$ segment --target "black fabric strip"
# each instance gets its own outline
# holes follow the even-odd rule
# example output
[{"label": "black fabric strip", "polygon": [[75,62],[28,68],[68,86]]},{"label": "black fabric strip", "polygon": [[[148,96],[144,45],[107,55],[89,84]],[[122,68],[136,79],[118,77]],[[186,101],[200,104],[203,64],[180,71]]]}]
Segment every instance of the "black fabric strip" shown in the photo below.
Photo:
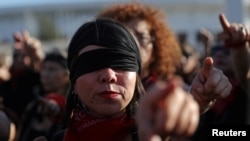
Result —
[{"label": "black fabric strip", "polygon": [[[68,66],[70,70],[70,77],[72,84],[76,78],[83,74],[102,68],[107,67],[120,68],[118,69],[137,71],[139,75],[141,71],[141,63],[139,49],[133,37],[127,29],[118,22],[108,19],[99,18],[94,21],[83,24],[77,31],[73,37],[69,45],[68,52]],[[87,52],[79,56],[78,55],[81,49],[82,49],[89,45],[95,45],[107,48],[116,51],[114,52],[98,51],[95,53],[90,52],[90,56]],[[88,55],[85,57],[83,56]]]},{"label": "black fabric strip", "polygon": [[84,74],[92,72],[101,69],[109,67],[115,69],[133,71],[137,72],[139,69],[139,67],[136,55],[125,50],[110,49],[106,48],[104,49],[98,49],[86,52],[80,55],[77,60],[75,64],[70,68],[71,74],[70,73],[71,80],[75,81],[76,78]]}]

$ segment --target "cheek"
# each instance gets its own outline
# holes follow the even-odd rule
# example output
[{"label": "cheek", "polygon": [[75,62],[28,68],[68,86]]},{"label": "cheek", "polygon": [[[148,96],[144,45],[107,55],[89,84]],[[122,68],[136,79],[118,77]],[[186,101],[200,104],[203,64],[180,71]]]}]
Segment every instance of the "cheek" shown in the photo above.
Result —
[{"label": "cheek", "polygon": [[61,74],[59,75],[54,79],[55,83],[58,83],[58,85],[63,86],[67,84],[68,82],[69,84],[69,76],[66,74]]},{"label": "cheek", "polygon": [[124,85],[127,90],[127,92],[129,96],[129,97],[133,97],[134,92],[135,88],[136,78],[136,73],[130,73],[126,75],[125,79],[123,79],[123,81]]},{"label": "cheek", "polygon": [[81,76],[77,79],[75,84],[74,86],[74,90],[75,94],[77,94],[81,100],[81,101],[85,102],[84,101],[90,97],[91,97],[91,94],[95,88],[94,86],[97,84],[93,82],[95,81],[91,81],[93,80],[93,77],[91,78],[87,76],[83,75],[84,76]]}]

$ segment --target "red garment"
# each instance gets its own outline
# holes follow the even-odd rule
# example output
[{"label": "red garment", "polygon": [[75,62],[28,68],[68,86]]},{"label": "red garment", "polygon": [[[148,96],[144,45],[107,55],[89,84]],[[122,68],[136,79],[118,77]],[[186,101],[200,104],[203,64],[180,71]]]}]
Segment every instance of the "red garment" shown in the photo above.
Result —
[{"label": "red garment", "polygon": [[60,107],[60,109],[65,110],[66,104],[66,97],[63,95],[58,94],[54,93],[49,93],[49,94],[45,96],[45,98],[53,100],[57,102],[57,103]]},{"label": "red garment", "polygon": [[54,100],[59,106],[60,107],[60,111],[54,118],[53,116],[53,120],[55,123],[59,123],[65,110],[66,110],[66,97],[63,95],[54,93],[50,93],[46,95],[45,98],[48,99]]},{"label": "red garment", "polygon": [[117,118],[110,119],[96,118],[89,115],[85,113],[81,110],[74,110],[73,113],[73,117],[72,117],[70,122],[70,126],[66,131],[65,136],[65,140],[63,141],[78,141],[82,140],[91,141],[104,141],[102,140],[111,141],[120,141],[125,138],[126,135],[128,135],[134,125],[134,119],[132,118],[127,114],[121,117]]}]

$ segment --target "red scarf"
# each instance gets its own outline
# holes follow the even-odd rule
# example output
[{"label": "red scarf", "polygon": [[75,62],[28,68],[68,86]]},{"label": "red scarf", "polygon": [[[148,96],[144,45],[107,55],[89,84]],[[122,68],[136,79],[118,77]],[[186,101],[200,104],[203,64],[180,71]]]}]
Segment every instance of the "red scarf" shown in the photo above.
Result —
[{"label": "red scarf", "polygon": [[126,137],[126,135],[128,135],[132,128],[134,124],[134,119],[132,118],[127,114],[121,117],[112,119],[108,119],[96,118],[89,115],[88,115],[81,110],[74,110],[73,113],[73,117],[72,117],[70,122],[70,126],[66,131],[64,141],[78,141],[82,140],[89,141],[99,141],[103,140],[110,141],[120,141]]},{"label": "red scarf", "polygon": [[65,110],[66,106],[66,97],[64,95],[56,93],[50,93],[45,96],[46,99],[50,99],[56,101],[59,106],[61,109],[61,110]]}]

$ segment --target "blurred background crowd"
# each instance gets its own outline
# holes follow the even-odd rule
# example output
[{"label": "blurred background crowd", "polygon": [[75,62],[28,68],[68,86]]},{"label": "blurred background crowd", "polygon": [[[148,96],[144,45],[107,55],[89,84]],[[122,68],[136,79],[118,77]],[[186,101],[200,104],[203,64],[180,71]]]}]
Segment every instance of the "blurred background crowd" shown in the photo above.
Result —
[{"label": "blurred background crowd", "polygon": [[[46,50],[52,47],[56,47],[65,48],[70,38],[82,22],[87,21],[91,19],[104,8],[115,3],[125,3],[132,0],[75,0],[71,1],[63,0],[57,0],[51,1],[47,0],[43,1],[15,0],[17,1],[1,2],[0,9],[0,31],[1,29],[0,37],[1,49],[9,49],[10,47],[9,43],[12,42],[12,33],[16,31],[20,31],[25,29],[28,30],[31,35],[38,38],[43,41],[43,49]],[[167,17],[166,21],[175,32],[178,33],[185,34],[186,40],[196,47],[198,46],[197,38],[197,34],[202,27],[206,28],[214,34],[221,28],[217,17],[218,13],[225,13],[230,21],[244,23],[250,23],[250,17],[249,0],[243,0],[238,1],[232,0],[187,0],[183,1],[179,0],[158,0],[154,1],[148,0],[138,0],[140,2],[155,6],[161,9],[165,12]],[[198,47],[199,51],[202,51],[202,47]]]}]

